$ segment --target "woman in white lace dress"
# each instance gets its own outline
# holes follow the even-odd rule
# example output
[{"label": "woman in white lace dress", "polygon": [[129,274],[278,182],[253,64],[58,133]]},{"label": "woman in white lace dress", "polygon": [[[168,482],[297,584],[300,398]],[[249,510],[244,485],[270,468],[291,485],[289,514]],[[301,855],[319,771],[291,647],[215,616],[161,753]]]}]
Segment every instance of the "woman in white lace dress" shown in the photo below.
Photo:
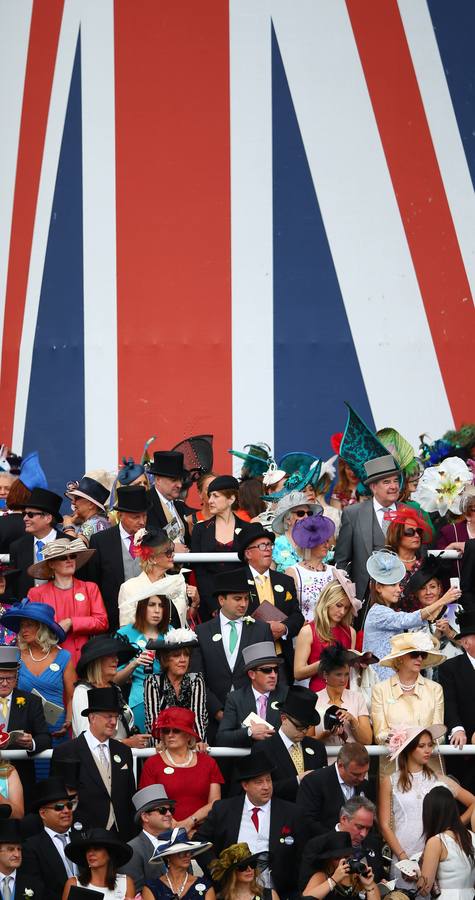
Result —
[{"label": "woman in white lace dress", "polygon": [[419,892],[424,896],[430,894],[436,884],[439,892],[437,900],[472,900],[474,895],[475,873],[475,834],[464,826],[460,819],[457,804],[451,793],[444,786],[433,788],[425,798],[423,804],[423,825],[426,842],[421,863],[421,877],[418,883]]}]

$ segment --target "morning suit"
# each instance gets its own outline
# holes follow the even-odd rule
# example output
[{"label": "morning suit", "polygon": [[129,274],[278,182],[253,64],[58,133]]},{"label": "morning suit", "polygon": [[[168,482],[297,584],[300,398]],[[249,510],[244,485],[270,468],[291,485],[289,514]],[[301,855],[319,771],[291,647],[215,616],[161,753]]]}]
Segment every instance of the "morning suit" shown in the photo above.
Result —
[{"label": "morning suit", "polygon": [[334,564],[337,568],[346,570],[356,586],[356,596],[362,600],[365,596],[369,582],[369,575],[366,568],[366,562],[373,551],[385,547],[385,537],[375,512],[372,497],[368,500],[348,506],[342,512],[341,525],[336,543]]},{"label": "morning suit", "polygon": [[24,874],[20,867],[17,871],[15,882],[15,891],[13,896],[14,900],[23,900],[23,898],[32,898],[32,900],[46,900],[47,897],[45,884],[35,878],[31,877],[25,873]]},{"label": "morning suit", "polygon": [[[272,774],[274,789],[274,796],[290,802],[295,802],[299,785],[297,777],[297,771],[289,751],[278,732],[262,744],[266,753],[273,763],[275,770]],[[315,738],[305,737],[300,744],[302,751],[305,772],[321,769],[327,765],[327,754],[324,744]]]},{"label": "morning suit", "polygon": [[137,893],[141,891],[142,887],[148,882],[154,880],[162,874],[160,864],[149,862],[154,852],[154,847],[152,842],[143,830],[138,835],[128,842],[133,851],[133,855],[129,861],[120,869],[120,872],[128,875],[132,878]]},{"label": "morning suit", "polygon": [[[274,797],[271,801],[269,843],[269,850],[272,855],[271,871],[275,889],[280,898],[284,898],[295,888],[295,861],[296,857],[295,826],[296,805]],[[240,796],[216,802],[207,817],[199,826],[193,840],[208,841],[213,842],[213,849],[200,857],[199,863],[208,865],[210,860],[218,857],[222,850],[237,842],[244,808],[244,793]]]},{"label": "morning suit", "polygon": [[[475,733],[475,670],[465,652],[463,654],[447,660],[437,668],[439,681],[443,690],[445,711],[444,718],[449,734],[457,726],[462,726],[465,730],[468,744],[472,743],[472,737]],[[473,792],[475,788],[475,766],[470,762],[471,758],[458,758],[454,756],[446,757],[447,771],[457,777],[467,789]]]},{"label": "morning suit", "polygon": [[[92,535],[89,544],[90,548],[96,551],[81,572],[84,581],[94,581],[99,587],[107,612],[110,630],[114,631],[119,628],[118,596],[120,587],[127,578],[139,575],[141,571],[139,559],[126,559],[124,555],[128,552],[121,537],[118,525]],[[129,573],[126,573],[125,565],[130,566]]]},{"label": "morning suit", "polygon": [[27,839],[23,846],[22,864],[19,871],[27,884],[29,876],[43,883],[44,887],[43,900],[57,900],[61,898],[64,887],[69,875],[59,851],[50,835],[42,828],[41,832]]},{"label": "morning suit", "polygon": [[[300,610],[293,578],[270,568],[269,575],[273,593],[275,607],[287,616],[287,620],[284,624],[287,629],[287,637],[280,641],[286,669],[288,682],[292,684],[294,680],[294,657],[293,640],[298,634],[305,622],[304,617]],[[257,588],[250,568],[246,565],[246,573],[250,590],[250,601],[248,611],[251,616],[258,607],[260,602]]]},{"label": "morning suit", "polygon": [[[226,699],[223,717],[219,724],[216,741],[219,746],[246,747],[251,747],[257,742],[247,735],[247,727],[242,727],[242,722],[252,712],[257,713],[256,699],[250,681],[246,686],[231,692]],[[277,731],[280,727],[281,721],[280,712],[276,704],[285,700],[288,692],[288,687],[278,685],[276,689],[269,693],[265,719]],[[263,744],[268,747],[268,738]],[[257,744],[262,748],[262,741]]]},{"label": "morning suit", "polygon": [[53,752],[53,765],[55,760],[68,759],[79,761],[80,765],[78,784],[79,803],[77,809],[77,818],[92,824],[96,827],[106,828],[109,818],[111,802],[114,811],[117,830],[122,840],[127,841],[135,834],[133,817],[135,813],[131,797],[136,789],[133,767],[133,757],[129,747],[114,739],[109,740],[111,779],[111,794],[109,795],[94,757],[83,733],[78,738],[56,747]]},{"label": "morning suit", "polygon": [[[6,725],[6,731],[10,732],[18,730],[31,734],[35,744],[35,751],[28,751],[28,756],[32,757],[36,754],[51,748],[51,738],[44,715],[42,702],[35,694],[15,688],[12,692],[9,707],[8,719]],[[29,811],[31,801],[36,781],[35,776],[34,763],[20,759],[15,761],[15,767],[22,782],[25,804],[25,811]],[[22,749],[15,741],[10,741],[9,749]],[[0,713],[0,721],[3,721],[3,717]]]},{"label": "morning suit", "polygon": [[[248,527],[249,523],[234,515],[234,540],[228,544],[224,545],[217,542],[215,533],[216,521],[215,516],[203,522],[197,522],[193,529],[191,539],[191,552],[196,553],[237,552],[236,539],[242,530]],[[196,576],[200,599],[200,615],[203,621],[208,620],[217,609],[218,605],[217,598],[213,595],[215,575],[224,571],[237,568],[237,563],[201,563],[191,565]]]},{"label": "morning suit", "polygon": [[[304,844],[309,838],[333,829],[339,820],[341,808],[344,804],[346,799],[343,793],[337,774],[336,763],[309,774],[303,779],[298,789],[296,803],[299,827],[299,833],[300,843]],[[354,788],[354,795],[363,794],[367,797],[369,796],[369,782],[365,781]]]},{"label": "morning suit", "polygon": [[[161,501],[156,489],[153,486],[147,495],[150,501],[149,508],[147,514],[147,522],[146,524],[147,530],[152,530],[165,529],[169,522]],[[190,547],[190,535],[188,525],[185,517],[189,513],[188,508],[183,501],[179,500],[172,501],[178,516],[184,527],[184,543]]]},{"label": "morning suit", "polygon": [[[34,536],[30,534],[24,534],[23,536],[13,541],[10,547],[10,560],[12,567],[22,570],[16,576],[12,576],[10,588],[12,595],[19,599],[26,598],[29,590],[35,585],[35,580],[27,572],[27,568],[35,563],[34,552]],[[56,530],[57,538],[65,538],[69,539],[69,536],[52,526],[52,530]]]}]

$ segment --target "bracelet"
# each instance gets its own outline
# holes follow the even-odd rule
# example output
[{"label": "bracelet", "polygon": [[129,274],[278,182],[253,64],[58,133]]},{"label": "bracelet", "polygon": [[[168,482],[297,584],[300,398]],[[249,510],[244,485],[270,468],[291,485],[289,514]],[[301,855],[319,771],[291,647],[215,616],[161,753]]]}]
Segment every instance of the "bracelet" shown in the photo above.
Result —
[{"label": "bracelet", "polygon": [[334,891],[332,890],[336,887],[336,883],[334,879],[330,877],[328,877],[327,881],[329,888],[330,891]]}]

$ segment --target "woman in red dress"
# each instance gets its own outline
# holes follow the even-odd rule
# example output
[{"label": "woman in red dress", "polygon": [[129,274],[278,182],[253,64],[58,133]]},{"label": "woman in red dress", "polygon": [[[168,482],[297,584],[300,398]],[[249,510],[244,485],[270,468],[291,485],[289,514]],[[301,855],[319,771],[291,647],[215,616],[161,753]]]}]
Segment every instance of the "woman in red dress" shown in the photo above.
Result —
[{"label": "woman in red dress", "polygon": [[322,651],[332,643],[339,642],[344,649],[354,648],[356,640],[356,631],[351,627],[354,611],[350,597],[339,580],[334,580],[322,590],[315,609],[313,622],[304,625],[297,637],[295,649],[294,670],[295,679],[299,681],[309,679],[309,688],[316,692],[324,690],[325,684],[322,676],[318,675],[319,663]]},{"label": "woman in red dress", "polygon": [[196,728],[194,713],[189,709],[178,707],[168,707],[158,715],[152,727],[152,735],[160,740],[156,756],[150,758],[145,762],[140,779],[139,788],[154,784],[163,784],[168,794],[176,800],[173,827],[184,827],[190,836],[207,816],[214,802],[221,798],[221,784],[225,782],[216,763],[207,753],[196,751],[195,746],[199,738]]}]

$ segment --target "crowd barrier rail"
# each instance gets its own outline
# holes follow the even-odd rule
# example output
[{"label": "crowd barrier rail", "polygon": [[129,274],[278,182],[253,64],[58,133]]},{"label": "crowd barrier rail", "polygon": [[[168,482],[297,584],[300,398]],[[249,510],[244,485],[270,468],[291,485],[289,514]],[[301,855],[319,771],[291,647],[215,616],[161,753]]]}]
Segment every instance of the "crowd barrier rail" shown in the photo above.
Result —
[{"label": "crowd barrier rail", "polygon": [[[440,754],[444,756],[461,755],[475,755],[475,745],[467,744],[461,749],[448,744],[444,744],[435,748],[432,755],[436,756]],[[251,754],[251,749],[224,747],[211,747],[208,754],[215,758],[245,757]],[[19,759],[48,759],[52,757],[53,750],[46,750],[33,756],[29,755],[25,750],[7,750],[1,750],[1,758],[14,760]],[[389,754],[388,746],[376,745],[367,745],[368,756],[384,756]],[[154,748],[133,749],[132,752],[135,758],[143,758],[153,756],[156,752]],[[327,745],[326,749],[328,757],[336,757],[341,748],[337,745]]]},{"label": "crowd barrier rail", "polygon": [[[196,553],[190,552],[188,553],[176,553],[174,556],[174,562],[182,564],[191,563],[226,562],[230,563],[241,564],[237,553],[230,552],[220,553]],[[0,562],[9,563],[10,561],[10,554],[0,554]]]}]

